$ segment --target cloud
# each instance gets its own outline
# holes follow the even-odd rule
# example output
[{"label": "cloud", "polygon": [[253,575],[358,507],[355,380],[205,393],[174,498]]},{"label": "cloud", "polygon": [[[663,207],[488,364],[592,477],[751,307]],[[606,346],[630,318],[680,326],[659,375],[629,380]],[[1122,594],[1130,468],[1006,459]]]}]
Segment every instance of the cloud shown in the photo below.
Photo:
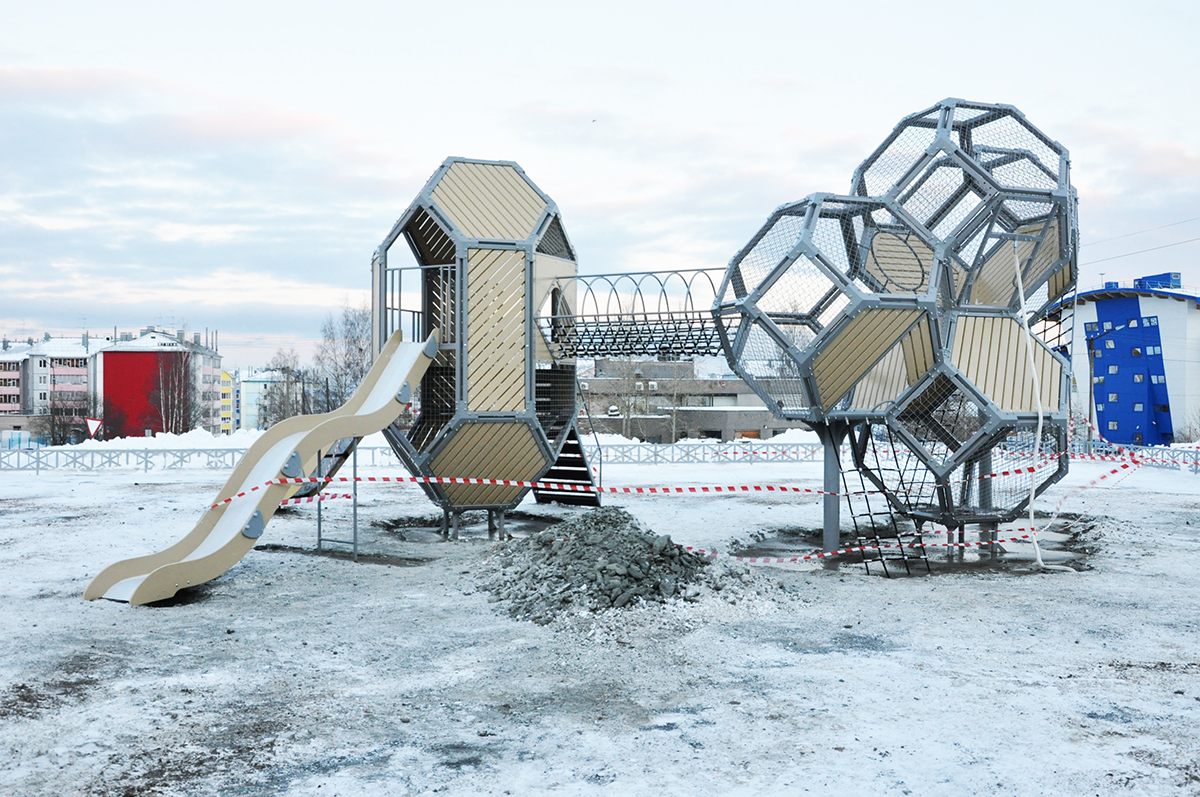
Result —
[{"label": "cloud", "polygon": [[[0,296],[22,307],[22,323],[51,331],[74,327],[90,302],[93,318],[99,305],[116,317],[179,306],[201,308],[211,314],[224,303],[243,308],[229,319],[247,334],[255,334],[264,317],[245,306],[320,306],[334,293],[362,292],[369,284],[369,254],[413,189],[394,178],[376,177],[387,164],[339,136],[337,125],[322,117],[171,92],[166,84],[140,74],[117,70],[0,69]],[[304,321],[315,331],[321,319]]]}]

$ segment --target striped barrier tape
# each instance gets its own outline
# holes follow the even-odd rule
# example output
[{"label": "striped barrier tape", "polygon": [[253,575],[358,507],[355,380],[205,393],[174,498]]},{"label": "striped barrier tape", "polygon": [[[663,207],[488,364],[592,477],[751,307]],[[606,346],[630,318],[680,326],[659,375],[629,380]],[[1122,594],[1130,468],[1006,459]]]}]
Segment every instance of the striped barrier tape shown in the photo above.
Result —
[{"label": "striped barrier tape", "polygon": [[[566,483],[461,477],[298,477],[273,479],[210,505],[209,509],[214,509],[262,489],[275,485],[340,482],[443,484],[506,486],[573,492],[626,495],[684,495],[742,493],[793,493],[857,497],[884,494],[880,491],[864,491],[845,493],[781,485],[722,485],[679,487],[608,487]],[[1117,446],[1118,453],[1127,453],[1127,458],[1115,460],[1123,463],[1120,467],[1063,497],[1056,508],[1053,519],[1067,499],[1132,465],[1140,468],[1142,461],[1128,453],[1123,447]],[[979,479],[1036,472],[1041,465],[975,477]],[[1107,442],[1093,426],[1100,439]],[[303,503],[306,499],[290,499]],[[1081,455],[1095,457],[1100,455]]]},{"label": "striped barrier tape", "polygon": [[301,498],[286,499],[280,502],[280,506],[295,505],[305,503],[312,503],[315,501],[322,501],[336,499],[352,499],[355,497],[351,494],[322,494]]},{"label": "striped barrier tape", "polygon": [[[210,505],[211,510],[270,486],[325,482],[335,482],[453,484],[521,487],[573,492],[625,495],[684,495],[747,493],[793,493],[857,497],[882,494],[881,491],[834,492],[817,489],[780,485],[716,485],[681,487],[608,487],[567,483],[461,477],[406,477],[301,477],[273,479]],[[1036,472],[1039,468],[1035,466],[976,477],[980,479]],[[1122,468],[1130,467],[1127,462]],[[1140,461],[1132,460],[1140,465]]]},{"label": "striped barrier tape", "polygon": [[816,489],[778,485],[748,485],[673,487],[607,487],[566,483],[459,477],[409,477],[301,477],[273,479],[210,505],[209,509],[214,509],[273,485],[286,485],[325,482],[408,483],[482,485],[546,489],[562,491],[610,494],[646,495],[744,493],[797,493],[840,496],[845,495],[854,496],[879,495],[880,491],[866,491],[850,493],[828,492]]}]

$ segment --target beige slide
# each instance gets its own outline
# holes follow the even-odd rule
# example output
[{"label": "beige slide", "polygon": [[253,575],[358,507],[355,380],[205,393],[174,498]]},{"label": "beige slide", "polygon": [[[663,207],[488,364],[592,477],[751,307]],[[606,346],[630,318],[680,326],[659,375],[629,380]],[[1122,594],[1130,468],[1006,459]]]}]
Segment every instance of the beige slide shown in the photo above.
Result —
[{"label": "beige slide", "polygon": [[315,471],[319,453],[343,438],[357,439],[380,430],[395,420],[410,399],[438,349],[436,333],[423,343],[403,343],[399,331],[390,338],[354,395],[340,408],[330,413],[293,417],[280,422],[263,434],[248,450],[197,525],[183,539],[159,553],[120,561],[102,570],[90,583],[84,593],[86,599],[106,598],[138,605],[170,598],[181,589],[205,583],[228,571],[252,548],[279,505],[301,487],[296,484],[264,484],[273,479],[302,476]]}]

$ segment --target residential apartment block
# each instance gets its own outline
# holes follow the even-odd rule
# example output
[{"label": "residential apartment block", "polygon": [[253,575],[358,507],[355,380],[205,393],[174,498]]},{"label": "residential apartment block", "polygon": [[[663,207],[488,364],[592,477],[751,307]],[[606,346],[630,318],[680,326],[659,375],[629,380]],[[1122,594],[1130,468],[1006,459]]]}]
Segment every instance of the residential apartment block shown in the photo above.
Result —
[{"label": "residential apartment block", "polygon": [[152,435],[161,432],[181,433],[198,427],[217,435],[221,430],[221,358],[218,352],[202,343],[200,332],[187,341],[184,330],[173,332],[150,327],[141,330],[136,338],[129,333],[96,354],[91,360],[92,403],[99,408],[107,437]]}]

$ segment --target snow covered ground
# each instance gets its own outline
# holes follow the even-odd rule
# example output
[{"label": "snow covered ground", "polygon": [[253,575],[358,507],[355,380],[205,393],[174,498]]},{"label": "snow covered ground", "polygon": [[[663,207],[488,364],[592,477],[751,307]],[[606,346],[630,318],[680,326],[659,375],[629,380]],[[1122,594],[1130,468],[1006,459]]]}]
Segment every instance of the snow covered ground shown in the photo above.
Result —
[{"label": "snow covered ground", "polygon": [[[161,607],[81,600],[88,579],[111,561],[161,549],[189,530],[225,475],[204,470],[0,473],[0,640],[0,793],[19,795],[171,795],[644,794],[730,795],[1197,794],[1200,783],[1200,475],[1144,467],[1110,488],[1095,488],[1068,500],[1064,510],[1092,516],[1075,527],[1080,573],[1036,573],[1021,565],[941,570],[930,576],[885,579],[848,563],[830,571],[815,563],[770,570],[787,589],[733,603],[713,594],[698,603],[647,606],[539,626],[511,619],[477,587],[489,545],[480,517],[452,544],[431,532],[437,510],[412,486],[364,485],[360,513],[363,561],[315,554],[315,512],[309,505],[277,514],[256,549],[226,575]],[[805,494],[606,498],[680,543],[724,551],[785,529],[819,527],[820,498]],[[805,464],[605,466],[608,484],[768,483],[820,487],[820,463]],[[1074,462],[1070,476],[1038,502],[1042,510],[1111,466]],[[513,525],[518,534],[579,510],[528,503]],[[350,535],[350,505],[328,503],[326,535]]]}]

